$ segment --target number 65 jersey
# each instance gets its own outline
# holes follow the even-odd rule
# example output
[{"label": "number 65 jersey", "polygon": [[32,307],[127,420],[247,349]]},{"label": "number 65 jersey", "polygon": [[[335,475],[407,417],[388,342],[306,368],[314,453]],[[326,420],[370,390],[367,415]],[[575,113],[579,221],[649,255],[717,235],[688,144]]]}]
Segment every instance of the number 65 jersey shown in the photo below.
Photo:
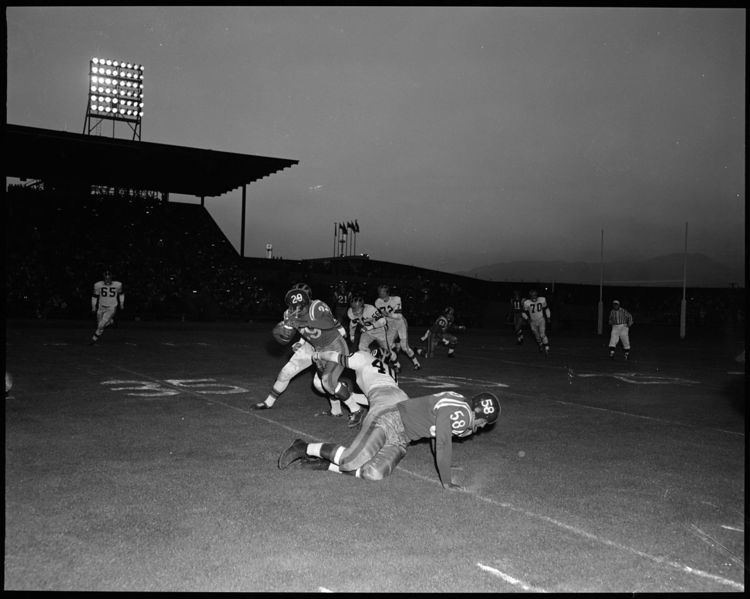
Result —
[{"label": "number 65 jersey", "polygon": [[116,307],[118,304],[118,298],[123,292],[123,287],[120,281],[113,280],[108,285],[105,281],[101,280],[95,283],[92,294],[93,297],[97,298],[99,308],[112,307]]}]

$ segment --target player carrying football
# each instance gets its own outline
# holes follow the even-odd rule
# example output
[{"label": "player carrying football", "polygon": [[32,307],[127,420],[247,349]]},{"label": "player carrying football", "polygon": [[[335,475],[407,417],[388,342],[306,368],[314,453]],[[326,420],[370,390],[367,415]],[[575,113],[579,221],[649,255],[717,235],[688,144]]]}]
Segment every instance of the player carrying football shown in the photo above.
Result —
[{"label": "player carrying football", "polygon": [[[285,302],[288,307],[284,313],[282,322],[277,325],[280,330],[287,329],[287,335],[276,340],[288,344],[298,332],[302,338],[293,346],[294,352],[278,375],[266,399],[252,406],[255,410],[270,409],[278,398],[287,388],[291,379],[314,363],[312,356],[315,351],[333,350],[346,353],[349,349],[343,336],[344,330],[335,318],[326,304],[320,300],[312,300],[305,286],[297,285],[288,291],[285,296]],[[338,379],[345,368],[335,363],[315,363],[317,370],[314,381],[317,389],[327,394],[331,405],[330,416],[342,416],[340,401],[344,401],[350,410],[349,426],[358,426],[365,412],[351,396],[351,391],[347,385]]]},{"label": "player carrying football", "polygon": [[375,306],[381,313],[385,315],[387,323],[386,333],[388,342],[395,359],[399,350],[404,351],[411,360],[415,371],[422,367],[414,352],[408,342],[408,323],[402,312],[402,306],[401,297],[394,295],[390,295],[390,289],[388,285],[383,284],[378,287],[378,298],[375,299]]},{"label": "player carrying football", "polygon": [[90,344],[95,344],[102,335],[104,328],[111,325],[118,307],[120,310],[124,309],[124,295],[123,286],[121,282],[112,279],[112,275],[109,270],[105,270],[103,274],[103,280],[97,281],[94,285],[91,300],[91,311],[96,314],[97,320],[97,327],[91,339]]}]

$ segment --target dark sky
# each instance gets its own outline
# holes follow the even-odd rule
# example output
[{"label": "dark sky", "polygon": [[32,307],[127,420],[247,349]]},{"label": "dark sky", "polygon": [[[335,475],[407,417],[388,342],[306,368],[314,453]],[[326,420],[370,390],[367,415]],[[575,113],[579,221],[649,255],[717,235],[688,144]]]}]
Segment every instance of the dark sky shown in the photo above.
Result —
[{"label": "dark sky", "polygon": [[[12,7],[7,9],[8,51],[7,119],[9,123],[76,132],[84,130],[89,59],[96,56],[145,64],[143,141],[296,159],[300,164],[249,186],[246,256],[264,256],[267,241],[284,258],[323,257],[333,254],[333,222],[359,220],[358,250],[378,259],[450,271],[510,260],[599,261],[602,228],[607,260],[648,258],[683,251],[685,223],[689,223],[688,251],[704,253],[735,268],[745,262],[745,10],[678,8],[418,7],[275,7]],[[239,247],[239,191],[207,201],[211,212],[234,244]]]}]

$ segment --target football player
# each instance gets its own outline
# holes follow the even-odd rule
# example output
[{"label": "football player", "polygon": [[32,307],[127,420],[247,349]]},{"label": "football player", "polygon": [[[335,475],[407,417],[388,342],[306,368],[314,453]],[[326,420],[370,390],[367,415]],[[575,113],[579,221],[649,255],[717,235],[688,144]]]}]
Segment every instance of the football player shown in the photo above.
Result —
[{"label": "football player", "polygon": [[390,347],[395,359],[399,350],[403,351],[412,361],[414,370],[419,370],[421,366],[414,352],[408,344],[408,323],[402,312],[402,306],[401,297],[394,295],[390,295],[390,289],[388,285],[383,284],[378,287],[378,298],[375,299],[375,306],[381,313],[385,315],[387,324],[386,333]]},{"label": "football player", "polygon": [[[288,290],[285,296],[285,302],[288,307],[283,316],[283,323],[299,332],[301,339],[293,345],[294,352],[277,376],[266,399],[251,406],[257,410],[270,409],[281,394],[285,391],[293,377],[314,364],[312,356],[315,351],[333,350],[346,353],[348,348],[343,335],[345,331],[334,317],[329,307],[320,300],[313,300],[304,287],[298,285]],[[319,380],[315,387],[327,394],[331,406],[329,414],[333,416],[339,416],[343,414],[340,403],[344,401],[350,410],[349,426],[358,426],[365,412],[351,396],[351,391],[345,382],[338,379],[345,368],[335,363],[316,363],[317,371],[316,376]]]},{"label": "football player", "polygon": [[433,324],[420,339],[428,345],[426,349],[419,348],[417,351],[420,355],[424,354],[427,357],[433,357],[435,349],[438,345],[443,345],[448,347],[448,357],[453,359],[458,338],[448,331],[453,327],[455,312],[453,306],[449,306],[444,309],[442,314],[438,316]]},{"label": "football player", "polygon": [[350,340],[356,343],[356,338],[359,333],[358,350],[369,351],[371,343],[376,342],[386,355],[390,355],[390,348],[386,337],[387,323],[385,316],[373,305],[366,303],[361,295],[356,295],[352,298],[348,311]]},{"label": "football player", "polygon": [[510,301],[510,307],[514,332],[517,340],[517,344],[522,345],[524,340],[523,331],[525,320],[523,317],[524,313],[523,304],[524,301],[518,290],[513,290],[513,294]]},{"label": "football player", "polygon": [[352,293],[347,290],[345,281],[339,281],[333,294],[334,314],[336,318],[345,328],[348,326],[347,317],[347,313],[352,297]]},{"label": "football player", "polygon": [[124,310],[124,292],[122,282],[112,279],[112,274],[110,270],[105,270],[103,274],[103,279],[98,281],[94,285],[91,300],[91,309],[92,313],[96,314],[97,322],[97,326],[89,344],[97,343],[103,332],[104,328],[112,324],[117,309]]},{"label": "football player", "polygon": [[539,351],[544,353],[546,357],[550,353],[549,340],[546,334],[546,326],[551,319],[551,314],[545,297],[539,296],[535,288],[528,291],[529,297],[523,301],[523,318],[527,321],[538,345]]},{"label": "football player", "polygon": [[[306,443],[298,438],[279,456],[278,465],[282,470],[297,461],[305,467],[348,474],[367,480],[378,481],[390,475],[407,453],[409,443],[430,437],[439,479],[444,489],[461,489],[460,485],[453,482],[451,475],[452,449],[452,437],[468,437],[478,430],[497,421],[501,410],[498,397],[488,392],[481,393],[470,399],[459,393],[451,391],[444,391],[430,395],[407,399],[382,408],[364,423],[360,432],[349,446],[332,443]],[[323,458],[301,460],[307,456]]]}]

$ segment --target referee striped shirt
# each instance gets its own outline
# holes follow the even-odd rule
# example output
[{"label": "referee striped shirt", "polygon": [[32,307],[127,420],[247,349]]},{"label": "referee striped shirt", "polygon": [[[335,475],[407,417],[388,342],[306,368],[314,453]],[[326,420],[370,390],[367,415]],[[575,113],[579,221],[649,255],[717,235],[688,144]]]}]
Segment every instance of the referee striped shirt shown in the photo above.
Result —
[{"label": "referee striped shirt", "polygon": [[611,310],[609,315],[609,319],[608,321],[610,325],[625,324],[630,327],[633,323],[632,315],[628,311],[621,307],[620,308]]}]

